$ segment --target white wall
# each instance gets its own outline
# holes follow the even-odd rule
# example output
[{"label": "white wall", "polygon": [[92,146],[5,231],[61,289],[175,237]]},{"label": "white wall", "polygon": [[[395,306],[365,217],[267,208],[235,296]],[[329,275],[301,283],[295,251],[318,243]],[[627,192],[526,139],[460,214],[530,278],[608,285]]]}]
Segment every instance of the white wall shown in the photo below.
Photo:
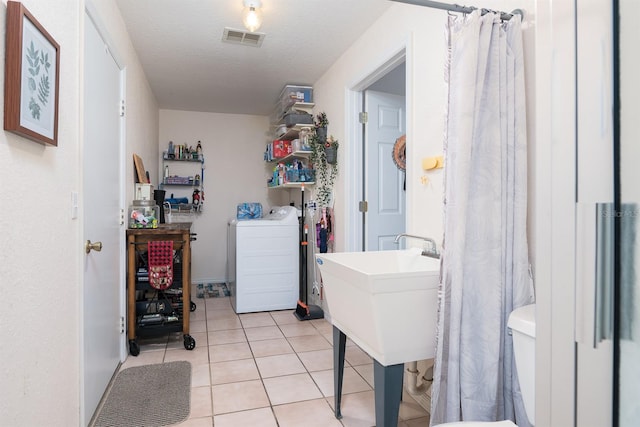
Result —
[{"label": "white wall", "polygon": [[[5,208],[0,216],[0,282],[3,292],[3,314],[0,320],[0,408],[0,425],[65,426],[79,425],[80,367],[80,340],[82,321],[79,316],[81,303],[83,246],[81,221],[70,218],[71,191],[81,191],[81,111],[82,87],[81,83],[84,4],[83,0],[23,0],[24,4],[61,46],[59,118],[59,139],[57,147],[46,147],[4,131],[0,133],[0,197]],[[127,98],[140,107],[128,117],[127,128],[131,151],[150,152],[157,150],[157,108],[113,2],[109,0],[95,1],[99,10],[105,14],[103,19],[126,63],[129,81]],[[6,5],[5,0],[0,8],[0,58],[4,58]]]},{"label": "white wall", "polygon": [[[78,420],[79,342],[78,294],[80,280],[78,258],[80,235],[79,222],[70,219],[70,194],[79,187],[79,71],[79,49],[81,8],[79,0],[64,0],[57,2],[26,0],[24,4],[61,46],[58,148],[38,144],[4,131],[0,132],[0,197],[5,208],[0,216],[0,278],[4,300],[0,328],[0,382],[2,389],[0,403],[1,425],[46,425],[54,422],[59,425],[76,425]],[[4,1],[0,11],[0,56],[2,65],[0,69],[4,71],[6,6]]]},{"label": "white wall", "polygon": [[[205,159],[204,188],[205,196],[203,213],[197,214],[193,221],[192,231],[198,234],[197,239],[192,245],[192,282],[224,281],[226,277],[226,263],[227,227],[228,221],[236,216],[237,203],[246,202],[260,202],[266,212],[271,206],[286,203],[287,190],[271,190],[267,189],[268,168],[263,160],[263,154],[270,130],[268,117],[236,114],[225,114],[168,110],[160,110],[159,152],[166,150],[169,142],[196,146],[198,140],[202,142],[203,152]],[[187,195],[176,187],[166,187],[168,198],[173,190],[175,195],[182,194]],[[191,189],[187,196],[191,199]]]}]

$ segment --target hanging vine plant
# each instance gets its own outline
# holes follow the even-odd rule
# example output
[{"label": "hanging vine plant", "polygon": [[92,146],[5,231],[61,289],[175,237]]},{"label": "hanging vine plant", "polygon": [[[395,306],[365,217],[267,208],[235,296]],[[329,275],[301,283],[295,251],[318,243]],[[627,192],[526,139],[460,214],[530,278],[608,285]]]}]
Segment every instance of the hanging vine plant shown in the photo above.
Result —
[{"label": "hanging vine plant", "polygon": [[331,200],[333,189],[338,172],[338,164],[337,159],[327,159],[327,150],[337,150],[339,143],[331,136],[325,141],[320,140],[317,135],[313,134],[310,139],[312,150],[310,160],[315,170],[316,176],[316,197],[319,208],[328,207]]}]

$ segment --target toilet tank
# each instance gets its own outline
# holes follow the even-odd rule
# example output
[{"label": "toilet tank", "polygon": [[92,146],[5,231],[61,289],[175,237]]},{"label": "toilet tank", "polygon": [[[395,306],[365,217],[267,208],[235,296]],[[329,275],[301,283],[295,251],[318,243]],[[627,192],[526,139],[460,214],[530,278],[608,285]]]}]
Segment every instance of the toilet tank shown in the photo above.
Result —
[{"label": "toilet tank", "polygon": [[535,425],[535,335],[536,331],[535,318],[535,303],[517,308],[509,315],[508,326],[512,332],[516,368],[525,408],[528,418],[531,424]]}]

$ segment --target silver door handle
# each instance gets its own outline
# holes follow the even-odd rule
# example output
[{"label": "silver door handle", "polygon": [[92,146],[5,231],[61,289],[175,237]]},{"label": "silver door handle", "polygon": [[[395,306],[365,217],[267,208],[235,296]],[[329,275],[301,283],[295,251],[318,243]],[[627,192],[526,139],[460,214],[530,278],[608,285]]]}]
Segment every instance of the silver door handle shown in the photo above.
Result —
[{"label": "silver door handle", "polygon": [[613,329],[613,299],[614,263],[614,228],[615,214],[613,203],[596,203],[596,264],[595,313],[594,348],[602,341],[612,337]]},{"label": "silver door handle", "polygon": [[601,341],[612,337],[612,330],[613,276],[614,272],[613,247],[615,211],[612,203],[577,203],[576,232],[576,341],[596,348]]},{"label": "silver door handle", "polygon": [[612,338],[613,322],[613,297],[614,275],[614,230],[615,212],[613,203],[596,203],[596,265],[595,294],[594,349],[601,341]]}]

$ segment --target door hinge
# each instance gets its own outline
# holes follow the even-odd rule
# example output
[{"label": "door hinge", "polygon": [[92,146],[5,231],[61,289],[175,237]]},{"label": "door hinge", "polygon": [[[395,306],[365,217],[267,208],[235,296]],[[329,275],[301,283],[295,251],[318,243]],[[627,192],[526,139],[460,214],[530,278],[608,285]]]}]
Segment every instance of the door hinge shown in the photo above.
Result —
[{"label": "door hinge", "polygon": [[366,201],[360,201],[359,204],[359,212],[363,212],[364,213],[368,212],[368,202]]},{"label": "door hinge", "polygon": [[125,100],[123,99],[121,100],[120,109],[120,116],[123,117],[125,116]]},{"label": "door hinge", "polygon": [[125,221],[125,213],[123,208],[120,209],[119,218],[119,225],[124,225]]},{"label": "door hinge", "polygon": [[360,112],[359,115],[359,123],[364,124],[368,122],[368,112]]},{"label": "door hinge", "polygon": [[125,318],[126,317],[122,316],[120,318],[120,325],[119,329],[121,334],[123,334],[125,331]]}]

